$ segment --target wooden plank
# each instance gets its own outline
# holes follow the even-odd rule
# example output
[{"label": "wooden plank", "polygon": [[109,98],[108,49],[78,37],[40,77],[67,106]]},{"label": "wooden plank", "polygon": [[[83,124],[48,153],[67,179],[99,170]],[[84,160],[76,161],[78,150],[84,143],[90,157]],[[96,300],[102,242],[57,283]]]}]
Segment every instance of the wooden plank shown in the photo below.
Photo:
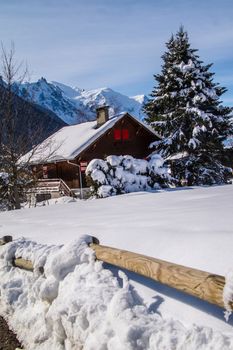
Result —
[{"label": "wooden plank", "polygon": [[7,243],[12,242],[12,236],[2,236],[4,237],[0,238],[0,246],[3,245],[5,245]]},{"label": "wooden plank", "polygon": [[[95,251],[97,259],[139,274],[186,293],[224,308],[223,297],[223,290],[225,283],[225,278],[222,276],[172,263],[158,259],[127,251],[113,248],[92,243],[90,247]],[[233,309],[233,303],[230,304],[231,308]]]}]

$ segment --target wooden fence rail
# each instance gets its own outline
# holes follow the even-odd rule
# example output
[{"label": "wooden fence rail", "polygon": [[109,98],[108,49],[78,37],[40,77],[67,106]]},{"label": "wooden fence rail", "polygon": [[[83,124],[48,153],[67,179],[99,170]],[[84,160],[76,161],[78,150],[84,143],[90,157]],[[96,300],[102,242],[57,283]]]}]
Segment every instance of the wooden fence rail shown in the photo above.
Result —
[{"label": "wooden fence rail", "polygon": [[[223,295],[223,290],[225,283],[225,278],[222,276],[203,271],[169,262],[143,255],[109,247],[100,245],[94,243],[90,245],[95,252],[97,259],[105,262],[125,269],[136,273],[186,293],[224,308]],[[233,309],[233,304],[230,304],[231,308]]]},{"label": "wooden fence rail", "polygon": [[[208,302],[224,308],[223,295],[223,290],[225,283],[225,278],[222,276],[184,266],[158,259],[135,253],[123,250],[100,245],[98,239],[93,237],[93,242],[89,245],[95,252],[97,259],[102,261],[141,275],[193,296],[197,297]],[[30,261],[20,258],[15,258],[12,262],[14,266],[28,270],[33,272],[33,265]],[[8,235],[6,240],[4,237],[0,240],[0,245],[5,244],[11,241]],[[39,271],[43,273],[43,267],[39,267]],[[230,305],[233,311],[233,302]]]}]

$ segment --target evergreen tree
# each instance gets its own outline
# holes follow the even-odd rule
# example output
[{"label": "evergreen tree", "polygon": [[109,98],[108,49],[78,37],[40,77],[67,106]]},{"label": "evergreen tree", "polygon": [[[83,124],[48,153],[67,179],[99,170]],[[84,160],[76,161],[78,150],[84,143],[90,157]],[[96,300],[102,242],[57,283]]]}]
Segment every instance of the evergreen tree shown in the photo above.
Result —
[{"label": "evergreen tree", "polygon": [[166,45],[168,49],[162,57],[163,61],[162,69],[162,73],[154,76],[157,83],[151,94],[151,98],[144,108],[147,115],[146,121],[151,124],[161,137],[160,141],[154,143],[155,151],[159,152],[162,156],[171,160],[173,176],[177,177],[181,183],[183,179],[189,185],[225,183],[228,181],[230,170],[221,164],[224,156],[224,151],[223,142],[232,132],[232,128],[229,120],[232,109],[221,105],[220,96],[227,90],[213,82],[214,73],[209,71],[212,64],[204,65],[197,54],[197,50],[190,48],[187,32],[181,27],[175,36],[172,36]]}]

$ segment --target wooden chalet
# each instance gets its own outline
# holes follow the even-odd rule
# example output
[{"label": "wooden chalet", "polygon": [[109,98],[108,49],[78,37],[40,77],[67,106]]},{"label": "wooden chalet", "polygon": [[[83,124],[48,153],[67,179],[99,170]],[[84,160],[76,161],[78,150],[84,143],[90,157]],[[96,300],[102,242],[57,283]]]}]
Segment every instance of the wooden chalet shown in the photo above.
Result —
[{"label": "wooden chalet", "polygon": [[109,118],[108,107],[104,106],[97,109],[97,120],[95,121],[64,127],[51,136],[39,145],[29,161],[33,164],[34,171],[36,171],[38,178],[43,179],[43,187],[46,183],[46,178],[51,186],[52,183],[51,178],[55,181],[62,179],[70,190],[79,189],[81,183],[82,187],[87,187],[85,172],[87,166],[90,161],[95,158],[103,159],[109,155],[130,155],[136,158],[145,158],[150,154],[149,144],[159,139],[153,129],[128,113],[122,113]]}]

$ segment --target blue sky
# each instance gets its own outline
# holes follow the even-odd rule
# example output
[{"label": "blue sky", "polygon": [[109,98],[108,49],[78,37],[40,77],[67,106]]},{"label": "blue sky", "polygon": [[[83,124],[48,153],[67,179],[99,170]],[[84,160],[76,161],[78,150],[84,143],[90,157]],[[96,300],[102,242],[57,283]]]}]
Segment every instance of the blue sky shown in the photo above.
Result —
[{"label": "blue sky", "polygon": [[205,63],[214,63],[212,71],[216,73],[215,81],[228,88],[228,92],[223,99],[225,103],[233,106],[233,1],[229,0],[175,0],[85,0],[0,0],[0,38],[6,47],[10,44],[11,39],[15,42],[17,60],[27,60],[31,74],[31,81],[43,76],[48,80],[55,80],[74,86],[89,89],[107,86],[128,95],[147,94],[151,92],[154,84],[153,74],[159,73],[161,68],[161,56],[165,49],[165,43],[169,38],[171,33],[175,33],[182,23],[189,34],[190,40],[193,47],[199,49],[199,55]]}]

